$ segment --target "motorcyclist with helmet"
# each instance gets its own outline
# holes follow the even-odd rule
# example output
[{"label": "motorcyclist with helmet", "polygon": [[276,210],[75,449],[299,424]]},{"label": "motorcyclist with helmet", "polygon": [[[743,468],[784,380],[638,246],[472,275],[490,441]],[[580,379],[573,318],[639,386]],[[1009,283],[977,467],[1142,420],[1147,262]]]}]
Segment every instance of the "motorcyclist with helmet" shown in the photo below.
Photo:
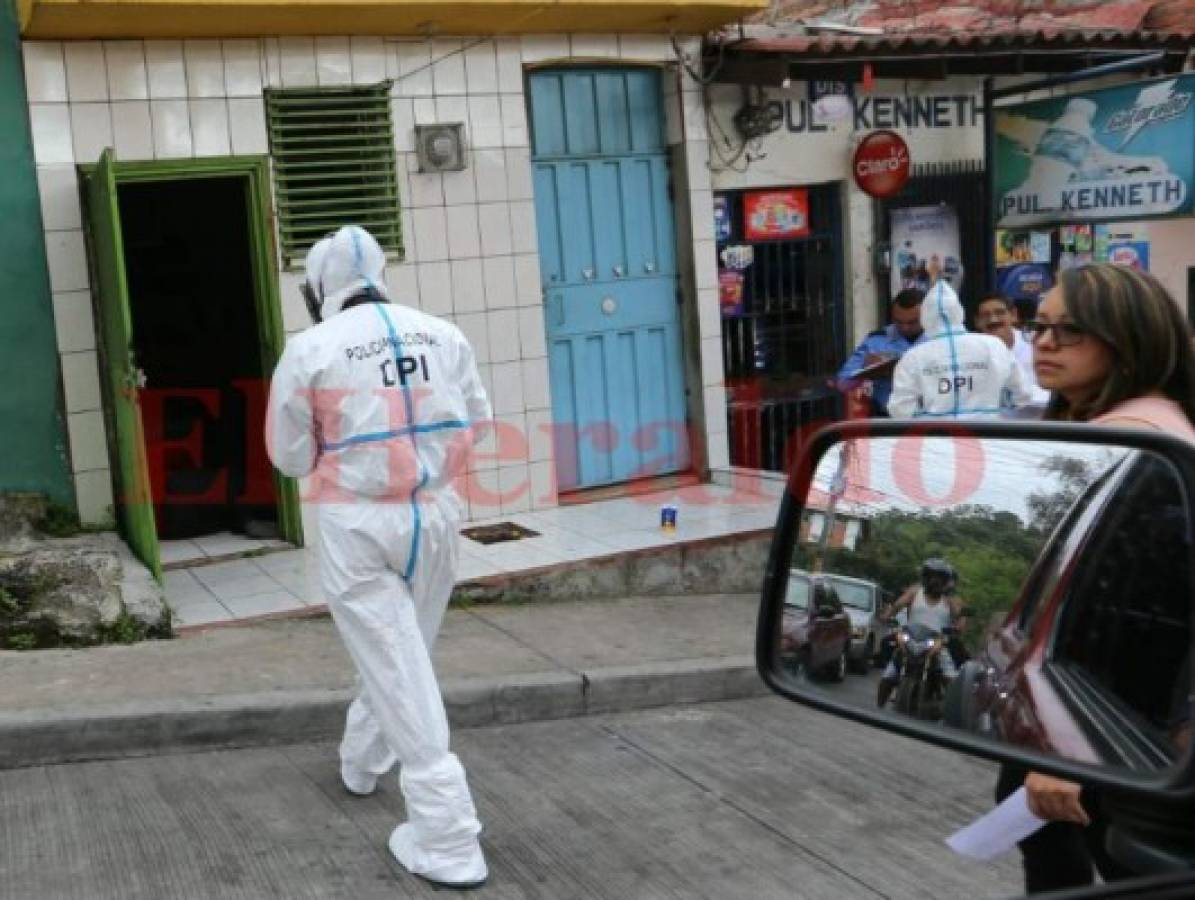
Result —
[{"label": "motorcyclist with helmet", "polygon": [[[908,624],[921,624],[941,633],[962,617],[962,601],[953,592],[958,580],[958,573],[948,561],[936,557],[927,559],[922,563],[920,584],[912,584],[885,613],[885,618],[892,618],[902,610],[907,610]],[[883,707],[899,683],[901,675],[898,656],[894,655],[885,669],[878,684],[877,705]],[[952,680],[958,672],[951,651],[939,655],[943,676]]]}]

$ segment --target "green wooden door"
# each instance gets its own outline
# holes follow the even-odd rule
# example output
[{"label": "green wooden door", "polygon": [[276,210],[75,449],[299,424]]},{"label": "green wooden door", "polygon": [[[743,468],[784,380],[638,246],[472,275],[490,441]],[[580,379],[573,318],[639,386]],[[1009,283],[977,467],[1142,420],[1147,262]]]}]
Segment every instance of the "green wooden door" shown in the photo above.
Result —
[{"label": "green wooden door", "polygon": [[109,398],[109,434],[114,437],[117,457],[115,469],[116,513],[123,535],[133,551],[160,581],[162,577],[159,550],[139,400],[137,369],[132,346],[132,330],[113,155],[111,149],[106,149],[88,180],[88,202],[102,342],[102,372]]}]

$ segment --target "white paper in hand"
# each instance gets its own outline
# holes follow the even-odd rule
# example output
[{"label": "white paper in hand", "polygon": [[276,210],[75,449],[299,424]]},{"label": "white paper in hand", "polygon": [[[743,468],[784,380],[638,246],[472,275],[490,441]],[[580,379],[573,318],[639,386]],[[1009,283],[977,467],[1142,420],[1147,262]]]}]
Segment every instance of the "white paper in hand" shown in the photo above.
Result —
[{"label": "white paper in hand", "polygon": [[982,860],[991,860],[1012,849],[1017,843],[1035,832],[1047,823],[1033,814],[1028,808],[1026,790],[1022,786],[991,811],[949,837],[946,842],[950,848],[961,855]]}]

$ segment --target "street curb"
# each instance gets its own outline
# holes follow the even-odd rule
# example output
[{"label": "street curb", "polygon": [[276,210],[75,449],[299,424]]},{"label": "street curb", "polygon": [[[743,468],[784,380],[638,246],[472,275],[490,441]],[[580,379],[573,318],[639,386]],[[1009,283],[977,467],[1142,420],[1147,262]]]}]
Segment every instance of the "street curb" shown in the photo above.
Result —
[{"label": "street curb", "polygon": [[[338,739],[352,691],[338,690],[286,691],[168,701],[83,710],[0,713],[0,770],[92,760],[114,759],[182,752],[298,743]],[[750,656],[734,656],[596,668],[579,672],[563,670],[487,678],[456,679],[443,684],[445,704],[454,729],[614,713],[674,704],[749,698],[768,693]]]}]

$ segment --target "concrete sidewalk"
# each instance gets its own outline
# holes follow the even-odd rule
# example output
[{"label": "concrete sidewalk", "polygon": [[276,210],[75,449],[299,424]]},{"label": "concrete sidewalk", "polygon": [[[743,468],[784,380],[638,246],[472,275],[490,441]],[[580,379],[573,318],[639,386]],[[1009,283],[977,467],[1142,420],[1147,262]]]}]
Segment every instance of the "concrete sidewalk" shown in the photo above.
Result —
[{"label": "concrete sidewalk", "polygon": [[[716,567],[696,579],[708,593],[755,589],[762,575],[766,549],[785,484],[782,476],[734,471],[725,484],[681,484],[662,490],[629,489],[617,496],[574,505],[509,513],[497,519],[467,522],[466,531],[501,524],[521,525],[529,533],[521,539],[484,544],[463,535],[459,543],[458,587],[470,595],[546,577],[554,595],[575,598],[658,593],[663,584],[643,585],[630,577],[620,589],[609,589],[610,568],[631,569],[637,560],[677,558],[681,555],[710,557]],[[282,614],[306,614],[326,607],[318,575],[318,517],[309,514],[306,524],[307,548],[266,551],[265,544],[227,535],[163,544],[162,553],[167,569],[164,586],[177,632],[223,623],[244,623]],[[762,539],[765,545],[757,559],[733,561],[708,552],[708,547]],[[659,507],[672,503],[678,511],[678,527],[667,532],[659,527]],[[584,576],[579,580],[565,574],[605,570],[600,591],[587,590]],[[693,593],[686,584],[678,591],[675,584],[667,593]]]},{"label": "concrete sidewalk", "polygon": [[[281,620],[201,632],[171,641],[89,649],[0,653],[0,768],[139,755],[200,748],[234,747],[328,739],[338,735],[353,688],[353,671],[330,619]],[[751,659],[758,596],[722,594],[545,602],[513,606],[481,605],[448,611],[434,658],[453,725],[462,727],[621,711],[673,703],[743,698],[766,692]]]}]

